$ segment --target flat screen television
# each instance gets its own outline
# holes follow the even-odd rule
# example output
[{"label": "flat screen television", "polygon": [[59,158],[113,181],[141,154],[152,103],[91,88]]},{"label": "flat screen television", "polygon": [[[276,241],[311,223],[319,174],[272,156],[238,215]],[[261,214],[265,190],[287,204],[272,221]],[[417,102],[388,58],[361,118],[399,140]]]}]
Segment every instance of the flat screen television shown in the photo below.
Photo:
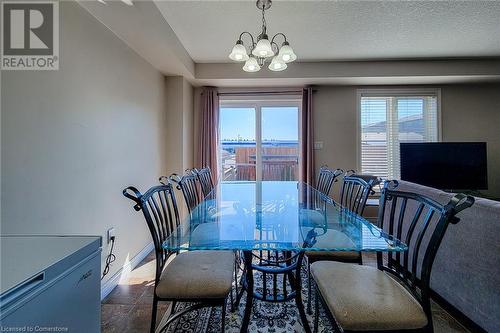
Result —
[{"label": "flat screen television", "polygon": [[487,177],[487,155],[486,142],[438,142],[436,143],[400,143],[400,152],[401,179],[423,185],[445,190],[483,190],[488,188]]}]

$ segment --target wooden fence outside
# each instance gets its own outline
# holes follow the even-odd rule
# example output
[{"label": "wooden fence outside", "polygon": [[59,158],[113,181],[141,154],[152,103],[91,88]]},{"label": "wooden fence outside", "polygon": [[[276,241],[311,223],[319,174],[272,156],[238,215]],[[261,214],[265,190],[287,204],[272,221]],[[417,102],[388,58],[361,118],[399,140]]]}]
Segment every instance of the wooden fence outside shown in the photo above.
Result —
[{"label": "wooden fence outside", "polygon": [[[262,151],[262,180],[279,180],[283,181],[290,180],[298,180],[298,147],[264,147]],[[256,180],[256,147],[239,147],[235,149],[235,168],[223,178],[227,180]]]}]

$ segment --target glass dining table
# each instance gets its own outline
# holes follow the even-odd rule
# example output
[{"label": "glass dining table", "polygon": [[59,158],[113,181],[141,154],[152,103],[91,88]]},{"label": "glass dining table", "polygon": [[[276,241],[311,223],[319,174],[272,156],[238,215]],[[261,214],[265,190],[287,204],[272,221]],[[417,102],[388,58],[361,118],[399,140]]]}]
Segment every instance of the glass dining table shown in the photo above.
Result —
[{"label": "glass dining table", "polygon": [[[243,181],[238,182],[222,182],[183,220],[179,226],[163,243],[164,248],[171,251],[196,250],[232,250],[239,254],[243,265],[240,283],[242,287],[236,299],[236,304],[245,290],[247,296],[241,332],[247,332],[254,299],[272,302],[284,302],[294,299],[305,331],[310,332],[301,294],[302,283],[301,272],[305,253],[309,251],[353,251],[368,252],[407,251],[406,245],[383,231],[365,219],[340,206],[329,197],[324,195],[305,183],[293,181]],[[256,274],[260,274],[258,280],[262,286],[255,286]]]}]

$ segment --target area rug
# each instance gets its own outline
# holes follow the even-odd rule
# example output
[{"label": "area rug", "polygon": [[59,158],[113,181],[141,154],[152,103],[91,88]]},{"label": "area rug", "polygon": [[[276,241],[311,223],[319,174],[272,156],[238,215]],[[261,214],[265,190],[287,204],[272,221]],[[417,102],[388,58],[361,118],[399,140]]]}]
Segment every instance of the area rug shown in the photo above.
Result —
[{"label": "area rug", "polygon": [[[284,303],[271,303],[254,300],[253,308],[248,332],[264,333],[303,332],[304,331],[296,305],[294,300]],[[198,311],[191,311],[171,324],[166,331],[169,333],[200,333],[204,332],[211,333],[219,333],[221,330],[221,307],[199,309]],[[231,312],[229,301],[228,302],[226,318],[226,327],[225,332],[232,333],[239,332],[244,313],[246,297],[246,292],[242,298],[237,311]],[[333,331],[321,305],[320,306],[319,332],[325,333]],[[302,294],[305,308],[307,304],[307,273],[303,269],[302,276],[303,285]],[[313,327],[314,314],[312,315],[307,315],[311,331]],[[180,303],[176,311],[189,305]],[[256,286],[261,284],[256,281]],[[163,317],[162,322],[167,320]]]}]

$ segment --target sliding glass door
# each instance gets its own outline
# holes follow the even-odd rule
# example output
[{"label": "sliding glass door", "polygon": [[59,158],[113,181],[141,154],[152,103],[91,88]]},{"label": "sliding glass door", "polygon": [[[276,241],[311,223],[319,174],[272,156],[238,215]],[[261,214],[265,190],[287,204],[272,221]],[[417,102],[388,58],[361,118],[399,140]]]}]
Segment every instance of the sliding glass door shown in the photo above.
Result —
[{"label": "sliding glass door", "polygon": [[299,166],[299,143],[298,130],[299,110],[297,106],[275,106],[271,107],[261,107],[261,160],[262,180],[298,180]]},{"label": "sliding glass door", "polygon": [[277,181],[298,180],[299,168],[299,123],[300,101],[296,100],[268,101],[221,101],[220,112],[220,164],[221,180],[226,181],[270,180]]},{"label": "sliding glass door", "polygon": [[219,178],[223,181],[232,180],[256,180],[256,160],[255,160],[257,140],[256,139],[256,108],[252,107],[221,107],[219,120],[220,124],[219,139],[220,137],[220,151],[219,153],[221,174]]}]

